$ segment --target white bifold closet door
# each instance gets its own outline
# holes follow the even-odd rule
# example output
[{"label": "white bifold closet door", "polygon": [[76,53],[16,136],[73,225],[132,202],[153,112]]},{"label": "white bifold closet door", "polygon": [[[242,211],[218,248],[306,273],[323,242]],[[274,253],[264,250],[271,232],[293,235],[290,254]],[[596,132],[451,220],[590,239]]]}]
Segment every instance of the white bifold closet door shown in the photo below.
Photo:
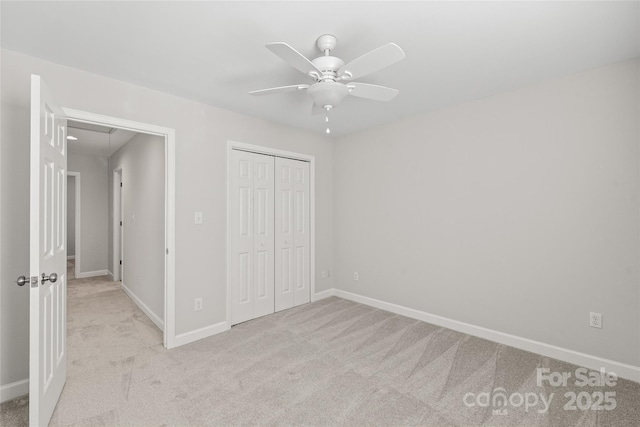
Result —
[{"label": "white bifold closet door", "polygon": [[231,150],[230,179],[230,239],[231,259],[230,274],[232,298],[231,317],[232,325],[274,312],[274,157],[235,150]]},{"label": "white bifold closet door", "polygon": [[309,162],[276,157],[275,162],[275,312],[309,302],[310,296],[309,248],[310,244],[309,219],[309,198],[310,194],[309,177]]}]

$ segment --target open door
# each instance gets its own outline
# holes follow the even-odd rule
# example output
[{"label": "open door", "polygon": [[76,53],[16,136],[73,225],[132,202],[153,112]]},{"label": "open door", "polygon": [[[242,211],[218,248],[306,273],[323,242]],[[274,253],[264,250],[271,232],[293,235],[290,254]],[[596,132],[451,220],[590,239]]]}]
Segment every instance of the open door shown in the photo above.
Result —
[{"label": "open door", "polygon": [[66,182],[67,155],[66,138],[66,118],[61,108],[56,105],[39,75],[32,75],[31,80],[30,224],[30,331],[29,426],[47,426],[66,381]]}]

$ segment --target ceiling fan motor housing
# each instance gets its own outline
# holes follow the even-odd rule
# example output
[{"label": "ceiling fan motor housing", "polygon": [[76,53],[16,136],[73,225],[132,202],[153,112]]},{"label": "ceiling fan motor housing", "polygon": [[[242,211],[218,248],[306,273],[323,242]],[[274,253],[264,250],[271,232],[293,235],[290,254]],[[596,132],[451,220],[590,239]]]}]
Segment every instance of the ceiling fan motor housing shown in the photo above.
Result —
[{"label": "ceiling fan motor housing", "polygon": [[339,69],[344,66],[345,62],[341,59],[333,56],[321,56],[311,61],[318,69],[322,71],[322,76],[319,77],[318,80],[323,81],[330,80],[335,81],[339,79],[337,74]]}]

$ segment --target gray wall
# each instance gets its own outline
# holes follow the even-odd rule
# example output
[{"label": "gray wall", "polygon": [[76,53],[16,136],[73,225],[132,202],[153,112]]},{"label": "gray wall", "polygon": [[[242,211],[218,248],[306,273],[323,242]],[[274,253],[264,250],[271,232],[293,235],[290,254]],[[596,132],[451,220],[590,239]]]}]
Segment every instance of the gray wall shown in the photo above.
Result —
[{"label": "gray wall", "polygon": [[[1,245],[0,272],[1,276],[0,297],[0,328],[0,386],[23,380],[28,379],[29,317],[29,294],[26,286],[18,287],[15,282],[16,278],[21,275],[29,274],[29,216],[25,210],[29,205],[29,131],[30,120],[28,102],[19,103],[5,97],[6,87],[11,84],[4,72],[5,59],[3,54],[0,75],[1,92],[0,139],[1,163],[0,172],[0,210]],[[23,207],[16,210],[16,206]]]},{"label": "gray wall", "polygon": [[[109,158],[109,177],[113,177],[113,170],[122,167],[124,206],[124,216],[123,284],[163,322],[164,316],[165,202],[164,152],[165,148],[164,138],[152,135],[138,134]],[[109,265],[112,272],[117,267],[113,262],[113,221],[109,221]],[[113,180],[110,178],[109,211],[113,216]]]},{"label": "gray wall", "polygon": [[82,174],[80,179],[81,195],[80,224],[81,228],[80,251],[81,270],[76,272],[76,277],[81,273],[103,272],[107,270],[108,226],[108,158],[75,153],[71,149],[68,154],[68,170]]},{"label": "gray wall", "polygon": [[[30,73],[42,76],[62,106],[80,110],[168,127],[176,129],[176,333],[181,334],[219,323],[226,319],[226,149],[228,139],[313,155],[316,159],[316,291],[333,288],[331,279],[321,279],[320,271],[332,268],[332,199],[332,173],[333,145],[331,139],[192,101],[53,63],[3,49],[0,73],[2,110],[1,133],[2,166],[1,170],[2,242],[1,276],[2,284],[2,340],[0,374],[3,384],[26,379],[28,375],[28,289],[19,288],[13,283],[17,276],[28,270],[28,217],[21,210],[6,208],[10,206],[29,206],[28,194]],[[203,225],[194,225],[194,211],[203,211]],[[194,313],[194,300],[203,297],[203,310]]]},{"label": "gray wall", "polygon": [[[640,365],[639,255],[639,60],[620,63],[407,119],[334,141],[334,238],[335,282],[337,288],[494,330],[636,366]],[[589,311],[603,313],[603,330],[588,327]],[[359,272],[359,281],[353,281],[353,271]]]},{"label": "gray wall", "polygon": [[76,235],[75,230],[75,208],[76,178],[75,176],[67,176],[67,256],[75,256],[75,239]]}]

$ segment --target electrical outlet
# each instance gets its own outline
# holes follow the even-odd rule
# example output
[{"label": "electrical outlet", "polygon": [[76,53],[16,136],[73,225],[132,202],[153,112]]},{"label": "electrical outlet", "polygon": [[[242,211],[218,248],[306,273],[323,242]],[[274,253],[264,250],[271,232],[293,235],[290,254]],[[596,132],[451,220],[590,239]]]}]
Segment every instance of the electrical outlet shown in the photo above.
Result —
[{"label": "electrical outlet", "polygon": [[324,269],[321,273],[321,277],[322,279],[326,279],[327,277],[327,273]]},{"label": "electrical outlet", "polygon": [[360,280],[359,279],[359,277],[358,272],[354,272],[353,276],[353,280],[356,281]]},{"label": "electrical outlet", "polygon": [[194,304],[194,311],[198,311],[202,310],[203,306],[203,300],[200,296],[200,298],[196,298]]},{"label": "electrical outlet", "polygon": [[602,314],[600,313],[590,312],[590,324],[589,322],[590,327],[598,328],[602,328]]}]

